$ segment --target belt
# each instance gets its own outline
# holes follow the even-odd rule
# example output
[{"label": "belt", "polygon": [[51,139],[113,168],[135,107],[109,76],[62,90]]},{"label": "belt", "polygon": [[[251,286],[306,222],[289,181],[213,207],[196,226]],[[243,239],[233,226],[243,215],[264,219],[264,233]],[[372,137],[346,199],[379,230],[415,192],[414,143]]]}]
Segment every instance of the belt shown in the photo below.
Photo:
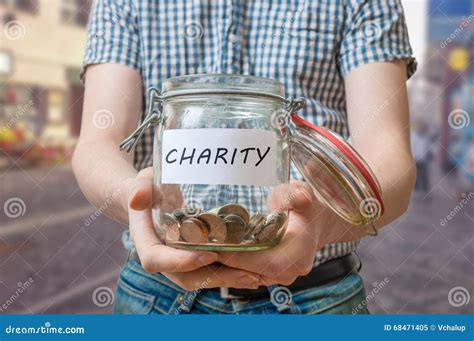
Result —
[{"label": "belt", "polygon": [[[310,288],[321,286],[341,279],[354,272],[358,272],[361,268],[361,263],[359,258],[355,252],[351,253],[351,254],[327,261],[313,268],[311,272],[307,275],[299,277],[290,285],[286,287],[292,292],[294,292]],[[219,288],[213,288],[207,290],[219,291],[222,298],[237,298],[241,299],[252,298],[269,298],[270,294],[268,288],[265,286],[261,286],[256,289]],[[129,258],[135,260],[140,263],[138,256],[137,251],[129,253]]]},{"label": "belt", "polygon": [[[299,277],[290,285],[286,287],[292,292],[294,292],[327,284],[341,279],[354,272],[358,272],[361,268],[361,263],[359,257],[354,253],[325,262],[318,266],[313,268],[311,272],[307,275]],[[209,289],[210,290],[220,291],[221,297],[224,298],[237,298],[241,299],[254,298],[270,298],[270,292],[266,286],[261,286],[256,289],[217,288]]]}]

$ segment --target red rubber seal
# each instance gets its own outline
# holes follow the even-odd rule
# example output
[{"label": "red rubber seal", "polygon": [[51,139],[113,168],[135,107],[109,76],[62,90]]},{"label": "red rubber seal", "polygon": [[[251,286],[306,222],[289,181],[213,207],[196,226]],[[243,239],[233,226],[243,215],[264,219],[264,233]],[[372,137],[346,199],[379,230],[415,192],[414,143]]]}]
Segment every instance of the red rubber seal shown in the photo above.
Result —
[{"label": "red rubber seal", "polygon": [[291,118],[295,125],[301,127],[301,126],[309,128],[317,132],[323,136],[345,155],[348,159],[356,168],[360,172],[367,182],[369,186],[373,192],[381,207],[381,215],[385,214],[384,213],[384,205],[379,191],[375,180],[367,169],[360,161],[358,157],[357,157],[346,143],[336,138],[326,131],[325,129],[318,127],[292,112]]}]

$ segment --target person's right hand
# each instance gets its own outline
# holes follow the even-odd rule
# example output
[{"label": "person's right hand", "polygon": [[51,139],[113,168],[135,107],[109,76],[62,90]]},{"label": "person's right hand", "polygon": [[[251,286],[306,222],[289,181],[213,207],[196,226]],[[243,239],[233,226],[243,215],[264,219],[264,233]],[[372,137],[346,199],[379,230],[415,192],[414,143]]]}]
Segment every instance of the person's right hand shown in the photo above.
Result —
[{"label": "person's right hand", "polygon": [[[129,187],[129,224],[131,237],[134,243],[143,268],[150,273],[160,272],[172,281],[187,291],[191,291],[203,287],[204,283],[206,288],[222,287],[243,288],[254,288],[258,287],[260,279],[259,275],[247,271],[232,268],[219,264],[213,264],[218,259],[218,254],[213,252],[178,249],[164,245],[155,233],[152,220],[151,211],[152,206],[160,206],[163,198],[153,185],[153,171],[151,167],[139,172]],[[155,188],[155,195],[153,195],[153,188]]]}]

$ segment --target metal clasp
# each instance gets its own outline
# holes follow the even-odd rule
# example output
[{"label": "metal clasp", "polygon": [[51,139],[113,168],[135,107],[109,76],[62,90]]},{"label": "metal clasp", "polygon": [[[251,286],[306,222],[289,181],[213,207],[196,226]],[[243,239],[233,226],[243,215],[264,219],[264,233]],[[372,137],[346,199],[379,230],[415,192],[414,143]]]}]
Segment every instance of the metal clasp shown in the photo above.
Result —
[{"label": "metal clasp", "polygon": [[295,99],[293,97],[289,97],[285,99],[286,104],[285,105],[285,110],[290,114],[295,112],[301,109],[305,106],[306,102],[306,100],[304,97],[300,97]]},{"label": "metal clasp", "polygon": [[147,97],[148,99],[148,104],[147,115],[143,121],[131,135],[121,142],[119,146],[120,150],[124,150],[128,153],[134,148],[145,131],[148,127],[153,127],[159,124],[162,118],[162,114],[158,107],[163,98],[160,93],[156,88],[149,88]]},{"label": "metal clasp", "polygon": [[364,228],[367,235],[372,236],[377,236],[378,234],[378,230],[375,225],[373,219],[370,219],[366,226]]}]

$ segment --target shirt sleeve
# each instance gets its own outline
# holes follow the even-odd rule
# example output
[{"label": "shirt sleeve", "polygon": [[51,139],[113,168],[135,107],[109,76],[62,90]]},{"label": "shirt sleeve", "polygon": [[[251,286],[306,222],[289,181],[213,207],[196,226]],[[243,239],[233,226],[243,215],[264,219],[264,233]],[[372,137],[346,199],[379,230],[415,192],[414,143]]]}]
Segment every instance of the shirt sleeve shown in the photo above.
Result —
[{"label": "shirt sleeve", "polygon": [[84,80],[85,71],[88,65],[102,63],[115,63],[124,65],[130,67],[139,72],[141,67],[140,56],[140,41],[138,31],[138,26],[136,14],[134,6],[131,0],[95,0],[88,23],[86,48],[83,63],[83,68],[80,79]]},{"label": "shirt sleeve", "polygon": [[374,62],[392,61],[402,59],[407,60],[407,78],[409,78],[416,72],[417,64],[410,45],[403,8],[400,0],[348,0],[345,5],[345,12],[343,36],[339,54],[339,64],[341,73],[344,77],[351,71],[359,66]]}]

